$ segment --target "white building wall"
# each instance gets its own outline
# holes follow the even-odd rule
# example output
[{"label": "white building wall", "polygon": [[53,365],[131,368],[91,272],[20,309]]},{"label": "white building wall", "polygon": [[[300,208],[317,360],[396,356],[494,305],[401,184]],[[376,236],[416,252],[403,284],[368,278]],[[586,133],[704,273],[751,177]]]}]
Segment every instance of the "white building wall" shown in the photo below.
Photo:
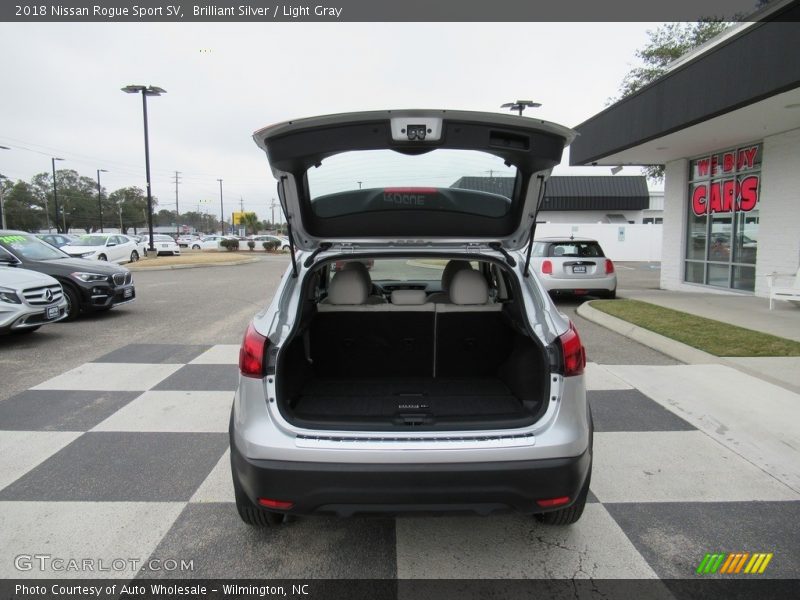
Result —
[{"label": "white building wall", "polygon": [[683,282],[683,263],[688,200],[688,160],[681,159],[667,163],[665,170],[665,179],[663,224],[661,278],[660,283],[661,288],[673,290],[697,288],[694,286],[687,286]]},{"label": "white building wall", "polygon": [[547,237],[566,237],[573,236],[594,239],[599,242],[606,256],[615,261],[659,261],[661,257],[662,245],[662,225],[650,224],[599,224],[595,223],[571,224],[546,223],[537,225],[535,237],[539,239]]},{"label": "white building wall", "polygon": [[800,260],[800,128],[764,139],[759,209],[758,246],[756,272],[756,296],[767,296],[767,284],[766,275],[773,272],[784,273],[796,273]]},{"label": "white building wall", "polygon": [[641,224],[643,216],[643,211],[639,210],[630,211],[614,210],[608,210],[594,211],[590,210],[582,211],[540,211],[537,216],[537,221],[541,222],[556,223],[607,223],[606,214],[621,214],[625,216],[626,220]]}]

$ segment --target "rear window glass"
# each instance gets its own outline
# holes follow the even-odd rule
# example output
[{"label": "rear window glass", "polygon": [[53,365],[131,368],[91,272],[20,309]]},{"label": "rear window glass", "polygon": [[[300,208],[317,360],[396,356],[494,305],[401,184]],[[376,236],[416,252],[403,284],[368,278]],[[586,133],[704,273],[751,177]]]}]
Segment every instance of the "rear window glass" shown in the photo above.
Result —
[{"label": "rear window glass", "polygon": [[[332,263],[329,275],[330,278],[338,271],[348,269],[348,262],[361,262],[366,266],[371,280],[379,282],[405,282],[414,281],[429,282],[440,282],[445,267],[449,261],[447,259],[419,258],[417,259],[367,259],[359,261],[337,261]],[[471,260],[470,264],[473,270],[479,270],[479,263]]]},{"label": "rear window glass", "polygon": [[487,153],[469,150],[440,149],[417,155],[407,155],[391,150],[350,151],[324,159],[320,165],[307,170],[307,180],[312,208],[318,217],[333,217],[365,212],[405,210],[444,211],[472,214],[488,217],[503,217],[509,212],[517,173],[516,167],[506,165],[502,159]]},{"label": "rear window glass", "polygon": [[581,258],[586,257],[604,257],[603,251],[597,242],[586,242],[574,240],[576,241],[552,242],[536,242],[533,251],[533,255],[539,257],[569,257],[573,258],[577,257]]}]

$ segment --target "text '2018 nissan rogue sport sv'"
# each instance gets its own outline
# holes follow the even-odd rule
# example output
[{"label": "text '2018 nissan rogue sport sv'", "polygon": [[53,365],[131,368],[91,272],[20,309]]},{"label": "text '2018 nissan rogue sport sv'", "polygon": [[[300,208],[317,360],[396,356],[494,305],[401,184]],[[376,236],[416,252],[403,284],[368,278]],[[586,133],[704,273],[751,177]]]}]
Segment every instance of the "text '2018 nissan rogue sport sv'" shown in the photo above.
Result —
[{"label": "text '2018 nissan rogue sport sv'", "polygon": [[[258,313],[248,327],[240,352],[240,378],[230,421],[231,462],[237,509],[244,522],[254,525],[278,524],[291,515],[438,512],[492,513],[512,510],[536,515],[547,524],[571,524],[581,517],[588,492],[592,462],[592,421],[584,386],[585,352],[575,327],[555,306],[529,266],[531,242],[546,180],[575,134],[563,126],[519,116],[462,111],[410,110],[343,114],[297,120],[263,128],[254,137],[269,159],[292,240],[291,262],[269,307]],[[513,178],[513,193],[505,196],[497,178]]]}]

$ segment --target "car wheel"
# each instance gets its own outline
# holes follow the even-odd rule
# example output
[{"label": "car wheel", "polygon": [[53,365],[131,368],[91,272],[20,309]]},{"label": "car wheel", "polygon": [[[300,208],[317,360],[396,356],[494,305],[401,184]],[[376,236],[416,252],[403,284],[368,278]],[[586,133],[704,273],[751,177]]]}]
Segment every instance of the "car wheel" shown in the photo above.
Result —
[{"label": "car wheel", "polygon": [[547,525],[555,525],[560,526],[574,524],[580,519],[584,510],[589,490],[591,475],[591,469],[588,474],[585,482],[575,502],[570,506],[566,508],[542,514],[535,515],[537,520]]},{"label": "car wheel", "polygon": [[201,249],[199,245],[196,244],[192,246],[192,249],[195,250],[199,250]]},{"label": "car wheel", "polygon": [[234,470],[233,471],[233,483],[236,507],[239,515],[243,522],[254,527],[265,527],[279,525],[288,520],[286,515],[266,510],[259,507],[252,503],[241,488]]},{"label": "car wheel", "polygon": [[607,299],[615,299],[617,290],[615,289],[604,294],[604,297]]},{"label": "car wheel", "polygon": [[64,295],[67,301],[66,314],[65,321],[71,321],[77,318],[80,312],[80,301],[78,292],[68,285],[63,285]]},{"label": "car wheel", "polygon": [[107,255],[101,254],[99,255],[98,256],[98,260],[102,261],[106,261],[108,260],[106,256]]},{"label": "car wheel", "polygon": [[130,262],[136,262],[139,260],[139,256],[137,252],[136,251],[132,251],[130,257]]}]

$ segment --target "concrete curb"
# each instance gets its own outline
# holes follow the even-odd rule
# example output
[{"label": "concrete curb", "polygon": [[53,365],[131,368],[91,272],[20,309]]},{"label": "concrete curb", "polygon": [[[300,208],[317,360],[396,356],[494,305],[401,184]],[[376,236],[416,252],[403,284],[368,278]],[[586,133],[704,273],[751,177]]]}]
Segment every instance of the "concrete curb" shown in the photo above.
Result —
[{"label": "concrete curb", "polygon": [[590,302],[584,302],[578,307],[576,312],[584,318],[631,339],[687,364],[724,364],[732,366],[729,362],[723,359],[646,329],[593,308]]},{"label": "concrete curb", "polygon": [[150,267],[138,266],[128,266],[128,270],[135,272],[158,271],[196,268],[226,266],[232,266],[246,264],[260,261],[260,258],[249,258],[243,260],[209,263],[169,265]]},{"label": "concrete curb", "polygon": [[619,334],[629,338],[686,364],[718,364],[723,365],[796,393],[800,393],[800,388],[786,381],[778,379],[755,369],[734,362],[705,352],[638,326],[598,310],[590,306],[591,302],[585,302],[578,307],[576,311],[580,316]]}]

